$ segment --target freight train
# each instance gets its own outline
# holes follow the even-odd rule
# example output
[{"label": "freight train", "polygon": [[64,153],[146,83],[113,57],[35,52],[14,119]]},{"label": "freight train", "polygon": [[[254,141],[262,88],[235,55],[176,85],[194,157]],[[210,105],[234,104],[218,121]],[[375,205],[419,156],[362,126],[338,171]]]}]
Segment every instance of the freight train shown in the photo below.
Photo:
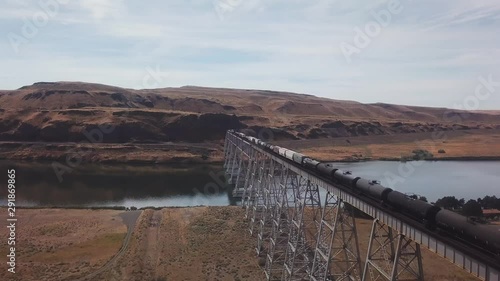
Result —
[{"label": "freight train", "polygon": [[454,236],[458,239],[467,241],[489,252],[494,255],[496,259],[500,260],[500,226],[488,225],[475,223],[463,216],[452,211],[446,210],[423,201],[410,198],[407,195],[382,185],[378,181],[368,180],[359,177],[355,177],[351,172],[341,170],[336,168],[330,163],[324,163],[297,152],[291,150],[267,143],[259,139],[244,134],[240,132],[232,132],[243,139],[254,144],[271,153],[273,153],[292,161],[306,169],[318,174],[356,193],[361,196],[365,196],[376,201],[383,206],[390,209],[404,214],[410,218],[422,224],[430,230]]}]

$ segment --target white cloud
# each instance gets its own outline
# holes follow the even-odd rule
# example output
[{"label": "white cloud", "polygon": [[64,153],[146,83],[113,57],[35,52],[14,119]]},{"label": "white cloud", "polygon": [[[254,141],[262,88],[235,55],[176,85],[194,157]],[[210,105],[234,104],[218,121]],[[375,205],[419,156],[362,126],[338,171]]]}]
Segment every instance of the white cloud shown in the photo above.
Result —
[{"label": "white cloud", "polygon": [[81,7],[89,12],[94,19],[98,20],[123,17],[127,11],[126,6],[123,0],[80,0],[79,3]]}]

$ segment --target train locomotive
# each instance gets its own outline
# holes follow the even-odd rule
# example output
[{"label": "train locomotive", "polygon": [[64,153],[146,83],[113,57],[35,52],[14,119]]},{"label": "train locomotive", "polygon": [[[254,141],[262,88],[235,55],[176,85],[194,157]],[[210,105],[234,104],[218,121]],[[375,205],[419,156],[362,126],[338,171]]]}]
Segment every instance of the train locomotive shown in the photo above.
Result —
[{"label": "train locomotive", "polygon": [[458,239],[467,241],[495,255],[496,259],[500,259],[500,226],[476,224],[460,214],[441,208],[420,200],[413,199],[402,193],[382,185],[378,181],[368,180],[354,176],[351,172],[338,169],[331,163],[324,163],[292,150],[269,144],[258,139],[244,134],[240,132],[232,132],[245,140],[254,144],[271,153],[276,154],[340,185],[360,195],[365,196],[380,203],[385,207],[401,213],[422,224],[429,230],[443,232],[454,236]]}]

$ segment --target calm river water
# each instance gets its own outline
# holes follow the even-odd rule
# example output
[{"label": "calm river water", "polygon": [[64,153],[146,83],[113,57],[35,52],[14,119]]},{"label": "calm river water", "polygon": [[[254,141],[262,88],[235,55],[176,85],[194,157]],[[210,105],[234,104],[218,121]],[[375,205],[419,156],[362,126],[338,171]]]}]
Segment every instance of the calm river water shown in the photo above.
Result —
[{"label": "calm river water", "polygon": [[[59,181],[50,163],[33,163],[0,161],[0,181],[7,183],[7,169],[15,167],[17,179],[16,188],[17,205],[32,206],[78,206],[82,207],[99,206],[108,206],[145,207],[214,205],[221,206],[236,204],[235,200],[231,198],[229,188],[223,183],[222,166],[195,165],[187,167],[147,166],[103,165],[84,165],[62,175],[62,182]],[[380,180],[382,184],[403,192],[426,196],[431,201],[449,195],[467,199],[482,197],[489,195],[500,196],[500,161],[475,161],[467,162],[455,161],[408,163],[374,161],[355,163],[334,163],[341,168],[352,171],[355,175],[367,178]],[[6,205],[7,189],[5,184],[0,184],[0,205]],[[402,165],[411,165],[412,169]]]},{"label": "calm river water", "polygon": [[405,163],[393,161],[369,161],[371,162],[348,163],[333,163],[342,169],[351,171],[354,175],[369,179],[378,180],[385,186],[406,193],[412,193],[427,197],[431,203],[438,199],[445,196],[454,196],[458,198],[473,199],[482,198],[487,195],[491,196],[493,195],[500,196],[500,161],[427,161],[407,162]]},{"label": "calm river water", "polygon": [[[64,173],[60,182],[50,163],[40,163],[12,162],[0,161],[0,178],[3,182],[7,183],[7,169],[15,167],[17,180],[16,189],[17,205],[24,206],[122,206],[130,207],[134,206],[139,208],[149,206],[159,207],[164,206],[196,206],[200,205],[223,206],[234,204],[227,187],[224,182],[221,166],[214,166],[198,165],[186,167],[151,166],[101,165],[83,165],[70,172]],[[0,205],[6,205],[7,187],[0,189]]]}]

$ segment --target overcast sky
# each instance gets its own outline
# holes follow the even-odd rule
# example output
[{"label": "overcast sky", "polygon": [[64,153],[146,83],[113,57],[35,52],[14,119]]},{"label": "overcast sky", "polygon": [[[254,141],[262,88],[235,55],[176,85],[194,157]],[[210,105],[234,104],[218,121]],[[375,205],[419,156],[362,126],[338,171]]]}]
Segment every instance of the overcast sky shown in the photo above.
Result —
[{"label": "overcast sky", "polygon": [[[14,89],[40,81],[86,81],[132,88],[164,87],[190,85],[280,90],[311,94],[338,99],[354,100],[367,103],[378,102],[431,106],[460,107],[468,103],[469,109],[500,109],[500,84],[480,86],[479,77],[500,82],[500,0],[403,0],[399,1],[317,0],[163,0],[148,1],[110,0],[2,0],[0,4],[0,59],[2,70],[0,74],[0,89]],[[475,91],[479,86],[481,99],[474,98]]]}]

